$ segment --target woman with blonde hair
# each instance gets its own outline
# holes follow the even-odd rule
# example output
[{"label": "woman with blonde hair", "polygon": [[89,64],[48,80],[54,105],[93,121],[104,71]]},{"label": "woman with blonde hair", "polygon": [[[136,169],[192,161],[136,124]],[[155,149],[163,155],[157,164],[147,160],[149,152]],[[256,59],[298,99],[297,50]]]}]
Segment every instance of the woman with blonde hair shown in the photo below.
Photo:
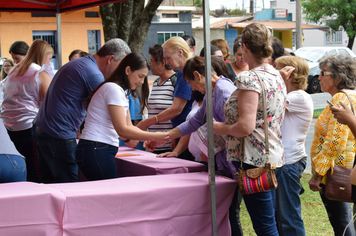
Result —
[{"label": "woman with blonde hair", "polygon": [[[277,70],[268,63],[273,52],[270,42],[271,33],[265,26],[259,23],[253,23],[246,26],[241,34],[242,54],[244,59],[251,70],[241,72],[237,77],[235,83],[237,88],[226,102],[224,107],[225,117],[225,122],[214,122],[214,133],[218,135],[227,135],[227,160],[232,161],[236,168],[242,168],[246,170],[265,166],[266,160],[265,125],[268,129],[268,133],[270,150],[269,163],[279,168],[284,165],[283,154],[283,147],[281,137],[281,128],[285,111],[284,107],[286,100],[286,89],[284,81]],[[261,192],[243,195],[244,202],[251,218],[256,235],[278,235],[275,218],[274,201],[274,190],[269,190]],[[262,88],[267,96],[265,97],[267,114],[267,120],[268,124],[264,124],[264,110],[263,105]],[[244,143],[244,148],[241,147],[241,143]],[[260,83],[258,77],[262,78]]]},{"label": "woman with blonde hair", "polygon": [[[278,187],[276,190],[276,216],[279,233],[281,235],[305,235],[305,229],[301,211],[301,205],[300,194],[303,190],[300,180],[306,166],[307,154],[305,150],[305,141],[313,116],[313,102],[311,96],[304,91],[307,86],[307,79],[309,72],[309,68],[307,62],[302,58],[294,56],[282,56],[275,60],[276,69],[280,71],[286,85],[287,91],[287,101],[285,109],[285,116],[281,130],[283,139],[285,164],[276,170],[276,174],[278,177]],[[288,71],[291,73],[286,74]]]},{"label": "woman with blonde hair", "polygon": [[14,64],[13,60],[9,59],[5,59],[7,60],[4,60],[2,67],[1,74],[1,81],[5,79],[11,70],[14,65]]},{"label": "woman with blonde hair", "polygon": [[170,65],[173,70],[178,70],[182,72],[185,64],[187,60],[191,57],[192,57],[192,54],[188,45],[184,39],[180,37],[173,37],[169,39],[162,45],[162,46],[164,50],[164,56],[166,60],[166,64]]},{"label": "woman with blonde hair", "polygon": [[37,114],[42,101],[46,93],[52,77],[54,75],[50,67],[50,60],[54,52],[51,46],[45,41],[37,39],[32,44],[28,52],[23,61],[16,65],[8,77],[4,89],[4,100],[2,104],[1,118],[11,139],[19,153],[26,158],[27,172],[27,180],[37,182],[39,179],[36,166],[37,162],[33,140],[32,131],[33,121]]}]

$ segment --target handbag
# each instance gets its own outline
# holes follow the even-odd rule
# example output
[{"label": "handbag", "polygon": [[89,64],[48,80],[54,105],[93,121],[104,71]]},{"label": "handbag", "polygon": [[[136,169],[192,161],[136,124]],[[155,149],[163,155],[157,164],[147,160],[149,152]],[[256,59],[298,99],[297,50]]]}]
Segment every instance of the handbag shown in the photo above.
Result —
[{"label": "handbag", "polygon": [[[267,117],[266,106],[267,108],[266,101],[266,97],[264,85],[256,71],[252,70],[257,76],[262,88],[263,105],[264,119],[264,124],[266,151],[265,149],[266,162],[264,167],[260,167],[246,170],[243,169],[242,164],[243,160],[241,160],[241,165],[238,172],[238,184],[242,195],[256,193],[278,188],[278,183],[273,169],[275,169],[275,165],[271,165],[269,162],[269,147]],[[240,145],[240,157],[243,152],[244,146],[244,138],[243,138]]]},{"label": "handbag", "polygon": [[[352,188],[352,186],[350,182],[350,176],[352,169],[352,168],[343,167],[335,165],[334,164],[333,173],[332,175],[331,172],[331,168],[327,173],[327,177],[324,191],[324,195],[330,200],[345,202],[353,202],[351,198]],[[350,102],[351,109],[354,114],[355,114],[353,107],[352,101],[348,94],[346,92],[342,91],[341,92],[345,93]]]}]

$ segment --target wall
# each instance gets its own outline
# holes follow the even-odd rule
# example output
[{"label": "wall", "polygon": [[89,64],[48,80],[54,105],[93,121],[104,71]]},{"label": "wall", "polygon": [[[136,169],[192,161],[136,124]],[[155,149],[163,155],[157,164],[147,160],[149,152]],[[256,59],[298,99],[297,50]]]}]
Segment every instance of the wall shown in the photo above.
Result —
[{"label": "wall", "polygon": [[[202,28],[197,28],[193,29],[193,37],[195,38],[196,42],[196,51],[194,55],[199,55],[201,50],[204,46],[204,29]],[[216,39],[225,39],[225,29],[223,28],[211,28],[210,31],[210,38],[211,40]],[[240,32],[239,30],[238,32]]]},{"label": "wall", "polygon": [[[0,12],[0,37],[1,57],[11,57],[8,52],[12,43],[19,40],[24,41],[30,46],[33,40],[32,35],[33,31],[57,31],[56,17],[31,17],[31,13],[14,13]],[[88,45],[87,30],[100,30],[101,34],[101,41],[103,45],[104,39],[101,18],[91,18],[85,17],[85,11],[99,11],[99,7],[95,7],[87,9],[73,12],[63,13],[61,14],[62,50],[62,63],[64,64],[68,61],[68,57],[71,51],[75,49],[80,49],[88,52]]]}]

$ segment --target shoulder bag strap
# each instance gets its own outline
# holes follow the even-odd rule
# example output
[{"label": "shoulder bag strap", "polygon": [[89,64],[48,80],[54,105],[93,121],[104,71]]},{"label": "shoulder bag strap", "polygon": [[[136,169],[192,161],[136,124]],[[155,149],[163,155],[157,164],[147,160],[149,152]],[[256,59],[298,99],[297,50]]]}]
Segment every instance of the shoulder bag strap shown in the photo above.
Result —
[{"label": "shoulder bag strap", "polygon": [[345,93],[350,103],[351,111],[353,112],[354,116],[355,114],[352,101],[349,95],[347,95],[349,94],[345,92],[347,91],[342,90],[339,92]]}]

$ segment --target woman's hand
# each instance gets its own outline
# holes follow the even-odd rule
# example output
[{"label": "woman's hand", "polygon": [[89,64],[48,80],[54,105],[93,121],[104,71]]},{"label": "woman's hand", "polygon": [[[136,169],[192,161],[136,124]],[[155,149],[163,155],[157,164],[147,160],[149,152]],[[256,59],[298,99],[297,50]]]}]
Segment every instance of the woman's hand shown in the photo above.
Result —
[{"label": "woman's hand", "polygon": [[164,157],[178,157],[179,156],[177,152],[171,151],[173,152],[168,152],[162,153],[156,156],[161,158]]},{"label": "woman's hand", "polygon": [[334,116],[337,120],[338,122],[342,124],[349,125],[349,123],[355,119],[354,115],[349,107],[342,102],[340,100],[339,104],[340,102],[341,107],[330,106],[330,110],[331,110]]},{"label": "woman's hand", "polygon": [[149,126],[147,126],[149,125],[145,123],[147,123],[147,118],[146,120],[142,120],[135,126],[144,131],[146,131],[147,130]]},{"label": "woman's hand", "polygon": [[145,141],[143,145],[143,146],[146,150],[147,151],[149,152],[153,152],[156,146],[158,146],[158,144],[154,141]]},{"label": "woman's hand", "polygon": [[225,123],[221,122],[213,122],[213,129],[215,134],[218,135],[223,135],[225,134],[224,130],[225,126]]},{"label": "woman's hand", "polygon": [[136,147],[139,143],[139,141],[137,140],[130,140],[130,141],[125,143],[126,146],[130,148],[136,148]]},{"label": "woman's hand", "polygon": [[290,66],[286,66],[284,67],[280,70],[279,71],[281,75],[284,80],[288,80],[290,77],[292,73],[295,69],[294,67]]},{"label": "woman's hand", "polygon": [[202,151],[200,154],[200,156],[202,159],[204,161],[208,163],[209,161],[208,155],[207,157]]},{"label": "woman's hand", "polygon": [[321,179],[322,177],[320,176],[315,172],[312,176],[308,183],[309,183],[309,188],[313,191],[319,191],[323,188],[320,187]]}]

